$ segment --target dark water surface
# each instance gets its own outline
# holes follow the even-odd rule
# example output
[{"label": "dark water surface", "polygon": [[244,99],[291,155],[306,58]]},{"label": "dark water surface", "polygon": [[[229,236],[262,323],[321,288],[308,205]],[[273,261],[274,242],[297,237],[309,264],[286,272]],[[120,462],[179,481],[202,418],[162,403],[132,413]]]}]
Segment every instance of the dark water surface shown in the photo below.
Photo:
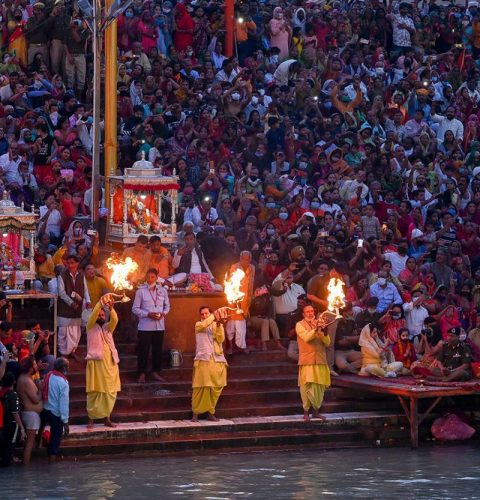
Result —
[{"label": "dark water surface", "polygon": [[18,466],[0,470],[0,499],[101,499],[105,498],[154,499],[233,499],[237,498],[268,499],[287,498],[298,499],[335,498],[416,499],[469,499],[480,498],[480,449],[473,446],[425,447],[415,452],[405,448],[292,452],[248,453],[208,456],[179,457],[126,458],[103,461],[68,461],[50,466],[38,460],[29,467]]}]

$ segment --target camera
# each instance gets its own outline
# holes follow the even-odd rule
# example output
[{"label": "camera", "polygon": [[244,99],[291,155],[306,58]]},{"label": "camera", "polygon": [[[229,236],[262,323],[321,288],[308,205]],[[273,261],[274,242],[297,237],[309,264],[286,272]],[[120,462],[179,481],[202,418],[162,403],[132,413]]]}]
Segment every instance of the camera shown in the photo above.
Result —
[{"label": "camera", "polygon": [[431,338],[433,334],[433,329],[431,328],[425,328],[421,330],[421,334],[425,335],[427,338]]}]

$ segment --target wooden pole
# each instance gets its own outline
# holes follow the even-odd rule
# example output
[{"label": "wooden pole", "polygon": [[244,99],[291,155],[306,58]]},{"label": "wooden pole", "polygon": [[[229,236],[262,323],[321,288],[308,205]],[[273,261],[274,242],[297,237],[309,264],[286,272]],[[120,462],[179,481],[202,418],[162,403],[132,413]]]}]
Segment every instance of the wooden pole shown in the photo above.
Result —
[{"label": "wooden pole", "polygon": [[[117,20],[115,19],[105,32],[105,151],[104,155],[105,161],[105,200],[109,211],[113,211],[110,194],[111,190],[110,176],[116,174],[118,158],[117,157],[117,87]],[[106,0],[105,8],[107,12],[114,0]]]}]

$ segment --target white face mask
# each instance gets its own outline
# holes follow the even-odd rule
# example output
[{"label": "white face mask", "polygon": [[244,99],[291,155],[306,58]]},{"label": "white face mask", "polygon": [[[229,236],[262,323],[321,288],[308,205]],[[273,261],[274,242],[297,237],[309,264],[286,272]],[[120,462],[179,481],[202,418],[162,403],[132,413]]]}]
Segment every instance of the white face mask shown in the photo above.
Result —
[{"label": "white face mask", "polygon": [[251,101],[252,104],[255,105],[258,103],[258,97],[256,96],[252,96]]},{"label": "white face mask", "polygon": [[237,92],[235,92],[231,94],[231,96],[232,100],[236,101],[240,100],[240,94]]},{"label": "white face mask", "polygon": [[384,68],[380,67],[376,67],[375,70],[376,74],[379,75],[384,75],[385,71],[384,72]]},{"label": "white face mask", "polygon": [[465,341],[467,337],[466,333],[463,333],[459,335],[459,339],[462,343],[463,342]]},{"label": "white face mask", "polygon": [[386,278],[382,277],[378,278],[378,281],[377,281],[380,286],[384,286],[386,283]]}]

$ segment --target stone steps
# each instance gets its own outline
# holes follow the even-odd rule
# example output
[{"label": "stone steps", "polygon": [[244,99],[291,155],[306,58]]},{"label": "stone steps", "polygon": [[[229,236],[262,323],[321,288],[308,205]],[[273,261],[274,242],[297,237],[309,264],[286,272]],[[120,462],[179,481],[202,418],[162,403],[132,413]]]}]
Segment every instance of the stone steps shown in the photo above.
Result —
[{"label": "stone steps", "polygon": [[[115,429],[107,429],[99,425],[90,431],[80,426],[71,426],[70,437],[62,442],[62,454],[66,456],[110,456],[128,453],[137,455],[179,453],[184,452],[196,454],[205,452],[245,450],[287,449],[297,447],[327,449],[378,445],[377,438],[387,426],[398,424],[401,419],[398,414],[383,412],[359,413],[336,413],[328,415],[325,423],[315,420],[303,423],[302,416],[238,418],[216,422],[202,422],[197,423],[172,421],[154,422],[147,424],[137,424],[121,425]],[[397,442],[406,439],[407,433],[397,435]]]}]

